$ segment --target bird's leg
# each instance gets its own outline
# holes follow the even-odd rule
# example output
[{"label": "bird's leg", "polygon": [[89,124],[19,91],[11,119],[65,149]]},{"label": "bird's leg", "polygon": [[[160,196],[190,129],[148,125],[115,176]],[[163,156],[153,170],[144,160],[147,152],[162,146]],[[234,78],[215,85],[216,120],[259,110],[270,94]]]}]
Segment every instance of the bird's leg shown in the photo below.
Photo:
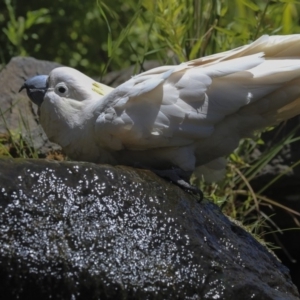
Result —
[{"label": "bird's leg", "polygon": [[153,172],[157,175],[170,181],[178,186],[187,192],[198,196],[199,198],[199,203],[203,198],[203,194],[201,190],[195,186],[194,186],[189,183],[189,179],[191,175],[191,172],[187,172],[182,170],[178,168],[172,168],[174,169],[163,170],[151,169],[152,173]]}]

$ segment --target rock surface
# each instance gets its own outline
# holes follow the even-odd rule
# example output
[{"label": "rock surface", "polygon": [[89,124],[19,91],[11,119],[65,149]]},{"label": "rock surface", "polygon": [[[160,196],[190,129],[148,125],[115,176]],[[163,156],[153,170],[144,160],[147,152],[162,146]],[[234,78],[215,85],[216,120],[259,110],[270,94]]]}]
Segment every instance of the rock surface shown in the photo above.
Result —
[{"label": "rock surface", "polygon": [[288,270],[270,253],[249,234],[226,218],[215,205],[205,200],[199,203],[191,196],[147,171],[123,167],[114,167],[87,163],[51,162],[40,160],[22,160],[0,159],[0,293],[4,299],[186,299],[236,299],[292,300],[299,299],[299,295],[288,274]]}]

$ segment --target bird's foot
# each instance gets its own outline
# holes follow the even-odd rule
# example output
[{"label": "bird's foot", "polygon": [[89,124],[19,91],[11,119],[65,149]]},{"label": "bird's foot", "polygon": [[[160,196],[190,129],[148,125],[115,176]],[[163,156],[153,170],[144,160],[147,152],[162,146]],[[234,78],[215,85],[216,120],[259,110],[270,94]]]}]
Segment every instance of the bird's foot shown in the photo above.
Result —
[{"label": "bird's foot", "polygon": [[175,184],[181,188],[185,191],[198,197],[199,197],[199,202],[201,202],[203,198],[203,193],[200,189],[195,186],[192,185],[188,182],[191,174],[190,172],[186,172],[178,168],[173,168],[175,169],[161,170],[152,169],[151,171],[153,172],[157,175],[170,181]]}]

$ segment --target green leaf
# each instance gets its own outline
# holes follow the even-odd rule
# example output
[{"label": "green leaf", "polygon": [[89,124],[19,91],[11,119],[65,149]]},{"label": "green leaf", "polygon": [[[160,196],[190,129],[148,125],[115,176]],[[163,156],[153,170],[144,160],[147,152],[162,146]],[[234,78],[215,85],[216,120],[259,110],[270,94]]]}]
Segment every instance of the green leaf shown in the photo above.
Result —
[{"label": "green leaf", "polygon": [[261,9],[255,4],[255,3],[250,0],[241,0],[241,1],[244,5],[248,7],[254,11],[257,11]]}]

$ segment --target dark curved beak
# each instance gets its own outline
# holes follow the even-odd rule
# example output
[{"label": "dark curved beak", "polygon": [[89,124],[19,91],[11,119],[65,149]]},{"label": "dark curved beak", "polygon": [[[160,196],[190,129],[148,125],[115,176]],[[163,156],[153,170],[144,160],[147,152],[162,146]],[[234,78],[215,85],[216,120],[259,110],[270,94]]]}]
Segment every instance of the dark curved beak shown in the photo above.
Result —
[{"label": "dark curved beak", "polygon": [[42,103],[44,99],[45,94],[48,88],[48,76],[46,75],[38,75],[26,80],[22,86],[19,91],[20,92],[24,89],[26,89],[27,94],[30,99],[37,105],[40,106]]}]

